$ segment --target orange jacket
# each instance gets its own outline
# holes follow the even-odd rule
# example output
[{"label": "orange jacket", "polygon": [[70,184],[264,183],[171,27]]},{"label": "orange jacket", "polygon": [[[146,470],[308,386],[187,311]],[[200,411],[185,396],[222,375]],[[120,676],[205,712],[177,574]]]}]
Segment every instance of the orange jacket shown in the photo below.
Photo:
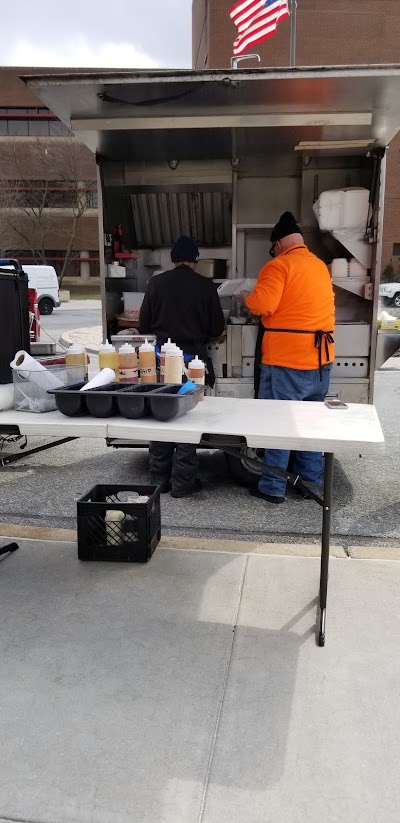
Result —
[{"label": "orange jacket", "polygon": [[[291,247],[264,266],[260,273],[254,290],[246,299],[246,305],[253,314],[261,316],[262,325],[266,328],[334,332],[334,295],[329,272],[325,264],[303,244]],[[285,332],[267,331],[264,335],[262,345],[262,364],[305,370],[310,370],[319,368],[319,357],[313,334],[293,334]],[[322,365],[334,361],[334,344],[328,343],[329,356],[326,358],[325,340],[322,340]]]}]

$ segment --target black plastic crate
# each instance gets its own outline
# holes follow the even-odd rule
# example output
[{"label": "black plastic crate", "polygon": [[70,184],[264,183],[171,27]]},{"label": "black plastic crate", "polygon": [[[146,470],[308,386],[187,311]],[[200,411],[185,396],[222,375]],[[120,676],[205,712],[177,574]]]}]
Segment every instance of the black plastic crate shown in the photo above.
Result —
[{"label": "black plastic crate", "polygon": [[[155,486],[133,485],[96,485],[92,490],[77,501],[78,545],[78,556],[80,560],[146,563],[150,559],[161,538],[161,517],[159,488]],[[106,511],[121,511],[124,517],[118,522],[106,522]],[[150,497],[147,503],[126,502],[133,492]]]}]

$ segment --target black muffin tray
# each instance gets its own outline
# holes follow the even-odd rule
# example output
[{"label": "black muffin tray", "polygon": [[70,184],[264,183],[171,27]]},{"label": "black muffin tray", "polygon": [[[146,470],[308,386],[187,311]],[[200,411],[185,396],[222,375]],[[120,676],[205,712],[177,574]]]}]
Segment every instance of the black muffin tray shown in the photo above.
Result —
[{"label": "black muffin tray", "polygon": [[149,416],[161,421],[167,422],[188,412],[194,408],[199,401],[200,396],[204,391],[204,387],[199,386],[179,395],[181,385],[175,384],[123,384],[115,383],[83,392],[79,391],[86,383],[70,385],[51,390],[47,393],[54,394],[57,408],[62,414],[71,417],[90,415],[97,418],[106,418],[118,415],[130,419],[138,419]]}]

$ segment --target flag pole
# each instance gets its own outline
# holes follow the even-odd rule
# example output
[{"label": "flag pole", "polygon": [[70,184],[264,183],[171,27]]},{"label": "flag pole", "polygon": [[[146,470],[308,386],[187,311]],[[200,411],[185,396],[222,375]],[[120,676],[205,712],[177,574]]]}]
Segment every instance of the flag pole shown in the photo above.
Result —
[{"label": "flag pole", "polygon": [[297,0],[291,0],[290,23],[291,21],[290,42],[290,67],[295,67],[296,63],[296,45],[297,23]]}]

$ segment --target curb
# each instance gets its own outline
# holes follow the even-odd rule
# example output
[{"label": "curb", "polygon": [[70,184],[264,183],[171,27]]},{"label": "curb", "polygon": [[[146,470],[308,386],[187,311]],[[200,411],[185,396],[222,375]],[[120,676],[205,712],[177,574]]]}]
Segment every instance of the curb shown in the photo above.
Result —
[{"label": "curb", "polygon": [[[256,542],[241,540],[218,539],[172,536],[165,536],[160,541],[159,548],[180,551],[190,551],[238,554],[248,554],[304,558],[320,558],[320,544],[300,544]],[[0,523],[0,535],[1,539],[11,538],[29,540],[76,543],[77,537],[77,530]],[[330,553],[332,558],[347,560],[385,560],[400,561],[400,547],[356,546],[349,547],[348,552],[342,545],[332,545]]]},{"label": "curb", "polygon": [[[70,336],[80,332],[85,332],[90,330],[82,329],[75,330],[71,330],[70,332],[64,332],[59,339],[60,345],[64,346],[68,348],[74,343],[72,342],[77,342],[76,338],[74,339]],[[86,342],[84,338],[81,342],[82,342],[84,346],[87,353],[95,355],[99,353],[100,346],[92,342]]]},{"label": "curb", "polygon": [[[161,538],[159,548],[171,549],[185,551],[193,551],[227,553],[289,556],[298,557],[320,557],[320,549],[319,544],[295,544],[256,542],[241,540],[220,539],[173,536],[166,536]],[[77,542],[77,531],[73,529],[68,529],[0,523],[0,533],[1,539],[6,538],[25,539],[60,542]],[[331,545],[331,556],[349,560],[348,556],[342,546]]]}]

